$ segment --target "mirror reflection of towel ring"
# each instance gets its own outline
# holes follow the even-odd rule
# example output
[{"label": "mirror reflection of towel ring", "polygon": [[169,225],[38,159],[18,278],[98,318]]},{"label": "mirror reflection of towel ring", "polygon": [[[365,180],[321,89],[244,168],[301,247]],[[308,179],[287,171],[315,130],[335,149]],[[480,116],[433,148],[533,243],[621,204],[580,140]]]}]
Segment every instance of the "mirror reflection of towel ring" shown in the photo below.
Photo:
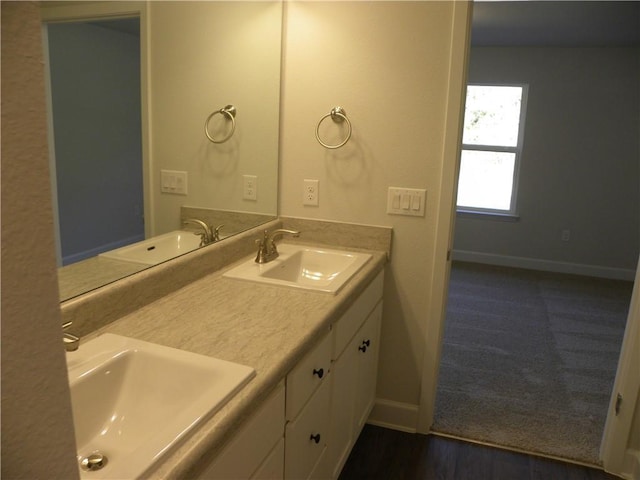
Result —
[{"label": "mirror reflection of towel ring", "polygon": [[[330,149],[335,149],[339,148],[343,146],[347,143],[351,136],[352,132],[352,127],[350,122],[346,115],[346,111],[342,107],[338,106],[332,109],[329,114],[322,117],[318,123],[315,134],[318,142],[324,147]],[[347,122],[348,132],[345,139],[341,143],[334,145],[329,145],[325,143],[320,139],[319,132],[320,126],[323,121],[330,116],[332,120],[337,123]]]},{"label": "mirror reflection of towel ring", "polygon": [[[215,111],[209,115],[205,122],[205,133],[208,139],[213,143],[220,144],[225,142],[231,138],[235,130],[236,124],[235,122],[236,110],[235,106],[231,105],[227,105],[219,110]],[[229,118],[232,124],[229,132],[222,140],[217,140],[212,137],[209,132],[209,123],[212,117],[216,115],[216,114],[220,114]]]}]

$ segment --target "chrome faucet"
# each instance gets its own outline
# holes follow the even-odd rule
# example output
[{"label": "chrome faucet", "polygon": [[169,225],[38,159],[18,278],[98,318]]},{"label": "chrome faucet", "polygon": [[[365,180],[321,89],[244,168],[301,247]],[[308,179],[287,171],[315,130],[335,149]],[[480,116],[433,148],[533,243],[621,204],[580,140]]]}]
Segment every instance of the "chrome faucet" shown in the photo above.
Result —
[{"label": "chrome faucet", "polygon": [[201,240],[200,247],[213,243],[220,240],[220,230],[225,225],[220,225],[214,228],[208,225],[203,221],[195,218],[192,218],[184,220],[183,224],[193,224],[202,228],[202,232],[197,232],[196,234],[200,235]]},{"label": "chrome faucet", "polygon": [[78,349],[80,340],[78,337],[70,333],[64,332],[64,331],[72,325],[72,321],[62,324],[63,329],[63,341],[66,351],[75,351]]},{"label": "chrome faucet", "polygon": [[258,252],[256,257],[255,262],[261,264],[267,263],[277,258],[279,254],[277,250],[275,242],[276,238],[284,234],[288,234],[294,237],[299,237],[300,233],[299,231],[281,229],[277,229],[270,233],[265,229],[261,240],[256,240],[256,243],[259,244]]}]

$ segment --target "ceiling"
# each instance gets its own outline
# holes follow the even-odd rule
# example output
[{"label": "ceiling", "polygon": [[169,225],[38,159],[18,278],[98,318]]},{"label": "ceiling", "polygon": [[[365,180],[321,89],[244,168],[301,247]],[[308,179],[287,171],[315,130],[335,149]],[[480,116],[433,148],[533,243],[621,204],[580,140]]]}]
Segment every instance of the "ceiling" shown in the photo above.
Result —
[{"label": "ceiling", "polygon": [[553,1],[549,0],[543,1],[524,0],[514,1],[476,0],[474,4],[472,30],[472,46],[550,46],[573,47],[606,46],[640,46],[640,1]]}]

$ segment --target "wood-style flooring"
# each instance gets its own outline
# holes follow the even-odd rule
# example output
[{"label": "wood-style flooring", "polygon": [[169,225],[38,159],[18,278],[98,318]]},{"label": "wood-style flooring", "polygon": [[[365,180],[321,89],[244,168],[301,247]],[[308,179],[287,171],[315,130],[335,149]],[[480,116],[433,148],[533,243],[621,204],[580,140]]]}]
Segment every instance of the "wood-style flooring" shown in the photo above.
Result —
[{"label": "wood-style flooring", "polygon": [[618,477],[607,474],[601,470],[587,467],[470,443],[432,435],[410,434],[366,424],[343,469],[340,480],[363,480],[367,479],[396,480],[536,480],[540,479],[557,480],[618,480]]}]

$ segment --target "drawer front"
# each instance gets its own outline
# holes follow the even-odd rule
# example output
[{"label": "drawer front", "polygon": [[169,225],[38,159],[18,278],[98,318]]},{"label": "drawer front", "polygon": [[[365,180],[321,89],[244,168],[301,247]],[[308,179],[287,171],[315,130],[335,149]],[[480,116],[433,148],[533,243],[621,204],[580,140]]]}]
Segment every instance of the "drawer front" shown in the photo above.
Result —
[{"label": "drawer front", "polygon": [[201,479],[213,479],[249,478],[264,461],[278,441],[282,439],[284,431],[284,410],[285,390],[282,382],[259,409],[241,429],[215,459],[197,478]]},{"label": "drawer front", "polygon": [[307,354],[287,376],[286,383],[286,418],[289,422],[295,418],[316,389],[324,382],[329,372],[331,357],[331,334],[329,333],[324,338],[311,352]]},{"label": "drawer front", "polygon": [[335,325],[335,343],[332,354],[332,359],[337,359],[340,354],[371,312],[382,297],[383,291],[384,269],[377,276]]},{"label": "drawer front", "polygon": [[287,424],[285,431],[285,478],[298,480],[308,478],[317,464],[326,448],[329,431],[330,401],[330,381],[326,380],[320,387],[294,421]]}]

